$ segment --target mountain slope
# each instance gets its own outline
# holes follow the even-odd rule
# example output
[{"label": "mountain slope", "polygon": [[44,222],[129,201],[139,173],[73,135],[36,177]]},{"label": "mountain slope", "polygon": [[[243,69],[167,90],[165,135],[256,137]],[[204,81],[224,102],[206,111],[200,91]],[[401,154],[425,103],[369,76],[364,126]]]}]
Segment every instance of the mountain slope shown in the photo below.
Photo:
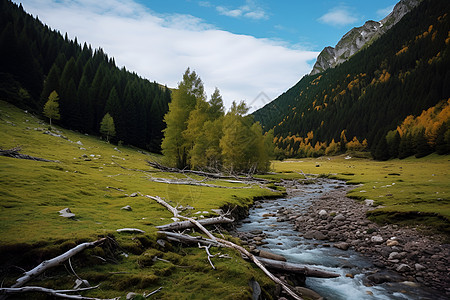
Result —
[{"label": "mountain slope", "polygon": [[55,90],[59,96],[60,118],[59,125],[85,133],[100,135],[100,122],[107,112],[113,117],[117,134],[114,140],[159,152],[164,124],[163,117],[167,111],[171,96],[169,89],[155,82],[151,82],[124,68],[120,69],[116,66],[113,58],[109,58],[101,49],[92,50],[86,43],[82,46],[75,40],[69,40],[66,33],[64,38],[59,32],[52,30],[38,19],[26,13],[21,5],[17,5],[8,0],[0,0],[0,99],[4,99],[19,107],[40,113],[51,92]]},{"label": "mountain slope", "polygon": [[363,26],[354,28],[344,35],[335,47],[325,47],[319,55],[310,75],[314,75],[324,71],[330,68],[333,68],[347,60],[365,46],[368,45],[385,33],[396,24],[400,21],[402,17],[419,4],[421,0],[402,0],[396,4],[392,12],[385,18],[379,22],[373,21],[367,21]]},{"label": "mountain slope", "polygon": [[450,40],[449,36],[450,26],[450,5],[449,1],[431,0],[424,0],[419,6],[403,17],[401,21],[371,45],[355,54],[351,59],[335,68],[326,71],[320,74],[302,78],[297,84],[261,109],[254,113],[255,119],[261,122],[266,131],[273,128],[278,143],[278,147],[285,150],[290,147],[288,155],[303,155],[297,152],[302,141],[287,140],[280,143],[280,139],[295,136],[306,138],[313,148],[317,142],[331,143],[332,139],[340,141],[343,130],[350,139],[355,136],[360,141],[366,138],[370,147],[376,147],[381,138],[390,130],[394,129],[409,115],[418,115],[423,111],[450,97]]}]

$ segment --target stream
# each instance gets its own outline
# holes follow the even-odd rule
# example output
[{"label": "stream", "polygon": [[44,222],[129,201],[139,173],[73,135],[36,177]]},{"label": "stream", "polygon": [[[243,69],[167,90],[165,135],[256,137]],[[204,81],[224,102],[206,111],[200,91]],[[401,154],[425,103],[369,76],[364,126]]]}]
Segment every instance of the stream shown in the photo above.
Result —
[{"label": "stream", "polygon": [[[271,216],[266,214],[275,214],[279,208],[294,208],[298,213],[305,212],[312,203],[326,193],[343,185],[340,181],[324,179],[316,183],[302,186],[302,192],[294,196],[272,200],[259,201],[255,206],[250,209],[248,217],[238,223],[237,232],[264,233],[265,237],[262,241],[264,245],[257,246],[258,249],[267,251],[284,256],[288,262],[303,264],[309,266],[340,274],[341,276],[333,279],[307,278],[305,285],[319,294],[326,299],[346,300],[351,299],[443,299],[434,292],[423,287],[408,282],[388,283],[370,286],[365,285],[365,277],[377,269],[369,259],[350,249],[345,251],[330,246],[328,241],[309,240],[299,236],[299,232],[295,231],[294,224],[288,221],[277,221],[277,216]],[[347,276],[351,273],[353,278]]]}]

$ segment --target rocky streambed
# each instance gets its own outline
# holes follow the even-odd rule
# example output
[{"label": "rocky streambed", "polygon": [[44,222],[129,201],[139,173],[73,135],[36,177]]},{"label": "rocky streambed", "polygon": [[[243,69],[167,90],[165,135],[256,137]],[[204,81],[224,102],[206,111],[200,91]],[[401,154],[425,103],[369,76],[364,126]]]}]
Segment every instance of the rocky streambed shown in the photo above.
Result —
[{"label": "rocky streambed", "polygon": [[311,184],[287,183],[288,197],[282,199],[258,201],[250,211],[248,218],[241,221],[236,234],[254,251],[268,251],[286,257],[288,261],[319,267],[342,275],[337,279],[307,279],[304,285],[318,292],[327,299],[447,299],[450,295],[450,245],[441,243],[439,236],[425,236],[414,228],[407,228],[394,225],[380,226],[366,219],[366,211],[373,209],[371,201],[361,203],[346,197],[346,193],[350,187],[341,182],[324,179]]}]

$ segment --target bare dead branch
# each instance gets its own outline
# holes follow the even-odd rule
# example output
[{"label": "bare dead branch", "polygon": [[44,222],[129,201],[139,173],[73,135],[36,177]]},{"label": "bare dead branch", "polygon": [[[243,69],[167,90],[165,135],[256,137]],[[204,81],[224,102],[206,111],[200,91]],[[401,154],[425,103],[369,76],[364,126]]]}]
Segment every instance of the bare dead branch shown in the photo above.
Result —
[{"label": "bare dead branch", "polygon": [[103,238],[96,241],[83,243],[56,257],[52,259],[44,261],[33,269],[27,272],[25,272],[24,276],[20,277],[12,287],[13,288],[18,288],[24,286],[27,282],[43,273],[46,270],[62,263],[71,257],[79,253],[88,248],[95,247],[103,243],[107,238]]},{"label": "bare dead branch", "polygon": [[[192,222],[188,221],[182,221],[180,222],[175,222],[165,225],[156,226],[159,230],[166,231],[171,231],[183,230],[183,229],[195,227],[195,226]],[[220,216],[221,217],[217,217],[204,219],[199,220],[198,222],[204,226],[210,225],[221,224],[231,223],[235,220],[226,217]]]},{"label": "bare dead branch", "polygon": [[87,297],[82,296],[78,295],[69,295],[66,293],[77,293],[83,291],[90,290],[99,287],[97,286],[88,288],[84,288],[73,290],[55,290],[47,288],[40,287],[34,286],[24,286],[26,287],[6,288],[0,288],[0,294],[4,295],[15,294],[21,294],[25,293],[38,292],[43,293],[57,297],[66,299],[85,300],[117,300],[121,298],[119,297],[108,299],[103,299]]}]

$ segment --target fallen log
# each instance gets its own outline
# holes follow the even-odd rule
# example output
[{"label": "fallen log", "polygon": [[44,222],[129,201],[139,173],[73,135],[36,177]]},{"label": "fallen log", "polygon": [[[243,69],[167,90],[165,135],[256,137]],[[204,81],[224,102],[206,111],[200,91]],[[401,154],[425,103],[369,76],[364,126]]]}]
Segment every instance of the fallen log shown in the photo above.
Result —
[{"label": "fallen log", "polygon": [[275,260],[259,257],[256,258],[268,268],[274,270],[290,273],[305,275],[306,277],[327,278],[335,278],[340,276],[339,274],[318,269],[308,267],[303,265],[286,262]]},{"label": "fallen log", "polygon": [[38,276],[48,269],[58,265],[64,262],[73,256],[79,253],[88,248],[96,247],[104,242],[107,238],[103,238],[96,241],[83,243],[56,257],[52,259],[43,261],[43,262],[31,270],[27,272],[25,272],[23,276],[16,280],[15,284],[10,287],[12,288],[18,288],[23,286],[32,279]]},{"label": "fallen log", "polygon": [[103,299],[87,297],[82,296],[78,295],[67,295],[67,293],[78,293],[82,291],[93,289],[98,287],[98,286],[90,288],[77,289],[73,290],[55,290],[47,288],[35,286],[25,286],[27,287],[7,288],[0,288],[0,295],[20,294],[25,293],[37,293],[35,292],[44,293],[56,297],[68,299],[85,300],[116,300],[121,298],[119,297],[108,299]]},{"label": "fallen log", "polygon": [[22,154],[18,152],[22,150],[21,149],[20,147],[14,147],[16,148],[8,149],[0,149],[0,156],[4,156],[19,159],[24,159],[37,161],[48,162],[55,162],[59,163],[61,161],[54,160],[50,160],[42,158],[30,156],[31,155]]},{"label": "fallen log", "polygon": [[[168,224],[164,225],[156,226],[159,230],[166,231],[172,231],[181,230],[194,227],[196,226],[191,222],[189,221],[182,221],[180,222],[175,222]],[[204,226],[210,225],[231,223],[235,220],[226,217],[220,216],[221,217],[217,217],[204,219],[199,220],[198,222]]]},{"label": "fallen log", "polygon": [[184,234],[176,233],[165,231],[158,231],[158,234],[161,234],[165,236],[168,240],[186,244],[188,245],[201,243],[205,245],[211,245],[221,247],[219,246],[224,246],[216,241],[209,239],[207,239],[201,236],[192,236]]}]

